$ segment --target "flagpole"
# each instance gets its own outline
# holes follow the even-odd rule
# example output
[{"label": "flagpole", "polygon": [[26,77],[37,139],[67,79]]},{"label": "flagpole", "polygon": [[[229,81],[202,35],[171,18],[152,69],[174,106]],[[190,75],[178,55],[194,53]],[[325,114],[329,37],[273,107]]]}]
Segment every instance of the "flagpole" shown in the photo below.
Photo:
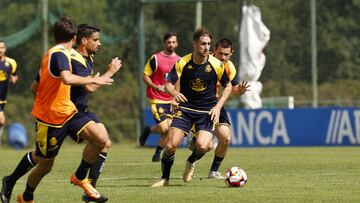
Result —
[{"label": "flagpole", "polygon": [[312,74],[312,86],[313,92],[312,107],[314,108],[318,107],[318,88],[317,61],[317,43],[316,34],[317,30],[316,23],[316,0],[311,0],[311,44],[312,62],[311,66]]}]

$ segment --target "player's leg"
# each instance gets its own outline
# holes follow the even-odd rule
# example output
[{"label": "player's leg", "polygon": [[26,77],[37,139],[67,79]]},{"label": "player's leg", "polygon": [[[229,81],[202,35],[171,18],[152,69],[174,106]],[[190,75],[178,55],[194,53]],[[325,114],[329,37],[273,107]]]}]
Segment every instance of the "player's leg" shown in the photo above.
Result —
[{"label": "player's leg", "polygon": [[228,146],[230,145],[231,139],[230,126],[221,124],[216,127],[215,132],[216,136],[218,140],[218,144],[215,150],[214,158],[208,175],[209,178],[222,179],[224,178],[218,170],[227,152]]},{"label": "player's leg", "polygon": [[222,179],[224,178],[218,170],[226,154],[231,141],[231,137],[230,122],[226,112],[224,108],[222,108],[219,120],[220,123],[216,126],[215,130],[215,134],[218,140],[218,144],[215,150],[214,158],[208,175],[209,178]]},{"label": "player's leg", "polygon": [[171,127],[168,132],[169,134],[169,138],[162,156],[161,163],[162,175],[161,180],[153,184],[151,187],[160,187],[167,186],[169,183],[171,169],[174,162],[175,154],[177,148],[181,143],[185,135],[184,131],[178,128],[172,127]]},{"label": "player's leg", "polygon": [[4,203],[10,202],[12,191],[18,179],[19,179],[23,176],[35,166],[39,161],[37,157],[36,158],[35,153],[34,151],[32,152],[27,152],[23,157],[13,172],[9,175],[2,178],[2,183],[0,195],[1,201]]},{"label": "player's leg", "polygon": [[170,104],[159,104],[153,103],[151,104],[151,108],[152,114],[154,119],[157,124],[152,126],[146,126],[141,134],[139,138],[139,142],[141,146],[145,145],[147,139],[151,133],[156,133],[161,134],[166,133],[169,128],[170,124],[166,124],[169,122],[159,125],[161,123],[168,118],[172,118],[170,108]]},{"label": "player's leg", "polygon": [[32,153],[33,159],[37,164],[31,171],[28,177],[25,191],[17,197],[19,202],[32,201],[34,198],[34,192],[43,177],[51,171],[55,159],[67,134],[69,123],[72,119],[65,123],[61,126],[52,126],[45,124],[41,122],[37,122],[36,129],[36,149],[35,153]]},{"label": "player's leg", "polygon": [[44,176],[50,172],[52,168],[54,162],[54,158],[50,159],[47,159],[39,157],[39,161],[37,165],[33,169],[30,173],[27,180],[25,191],[17,196],[17,201],[20,202],[28,202],[33,201],[34,197],[34,192],[40,182]]},{"label": "player's leg", "polygon": [[183,175],[183,181],[187,183],[191,181],[194,175],[195,169],[195,161],[196,161],[202,158],[210,149],[209,147],[212,140],[213,135],[212,132],[211,132],[204,130],[199,130],[197,134],[196,139],[195,147],[191,155],[188,157]]},{"label": "player's leg", "polygon": [[97,118],[96,114],[90,111],[88,111],[83,114],[92,120],[96,122],[97,125],[106,136],[108,139],[105,145],[105,146],[100,153],[96,162],[92,166],[89,171],[89,173],[88,177],[91,181],[92,186],[95,187],[98,179],[105,165],[105,163],[109,149],[111,146],[111,141],[108,134],[107,130],[104,124],[102,124],[98,117]]},{"label": "player's leg", "polygon": [[69,136],[73,136],[74,134],[79,136],[79,139],[87,140],[88,142],[83,151],[82,159],[75,173],[71,175],[70,179],[71,183],[80,187],[83,189],[85,194],[86,194],[95,200],[99,200],[102,197],[98,191],[90,184],[90,180],[86,178],[88,171],[97,160],[100,153],[104,148],[106,144],[109,139],[107,133],[104,129],[98,127],[96,123],[86,116],[80,113],[76,113],[70,124]]},{"label": "player's leg", "polygon": [[[91,180],[91,184],[95,187],[98,179],[100,175],[103,170],[109,149],[111,146],[111,141],[112,140],[108,139],[103,149],[100,153],[97,160],[90,169],[88,178]],[[106,128],[105,127],[102,123],[97,123],[98,127],[103,129],[102,131],[107,134],[108,134]],[[108,135],[106,136],[109,137]]]},{"label": "player's leg", "polygon": [[172,120],[172,118],[171,117],[167,117],[166,119],[161,122],[157,125],[159,127],[160,131],[160,139],[154,153],[152,160],[154,162],[160,161],[160,158],[161,152],[165,146],[168,138],[168,134],[167,133],[170,127]]}]

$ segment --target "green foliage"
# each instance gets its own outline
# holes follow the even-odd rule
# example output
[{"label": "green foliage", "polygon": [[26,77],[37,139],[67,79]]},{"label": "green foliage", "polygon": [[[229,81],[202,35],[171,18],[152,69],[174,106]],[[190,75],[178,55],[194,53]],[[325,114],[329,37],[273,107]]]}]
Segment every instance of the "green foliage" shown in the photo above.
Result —
[{"label": "green foliage", "polygon": [[[123,66],[121,71],[115,76],[115,84],[111,87],[105,87],[91,96],[91,109],[96,112],[108,127],[111,135],[116,140],[126,137],[135,137],[139,111],[139,84],[142,79],[142,68],[138,62],[138,30],[137,26],[139,7],[139,1],[91,0],[59,0],[49,2],[49,11],[56,16],[68,15],[72,17],[78,23],[90,23],[99,26],[103,34],[110,37],[123,39],[119,42],[111,44],[103,43],[101,48],[95,59],[95,67],[97,71],[104,72],[113,57],[117,56],[122,59]],[[264,70],[260,79],[264,84],[263,96],[274,96],[293,95],[296,100],[310,101],[312,97],[311,76],[310,21],[310,1],[294,0],[254,0],[249,2],[253,3],[261,9],[263,21],[271,31],[271,38],[264,50],[267,60]],[[340,100],[338,105],[355,105],[348,102],[352,100],[359,101],[359,94],[358,82],[360,78],[359,30],[360,0],[316,0],[317,18],[318,67],[319,95],[320,102],[324,99],[324,106],[327,100]],[[179,35],[179,43],[178,54],[184,55],[192,51],[192,34],[195,28],[195,3],[180,2],[174,3],[150,3],[144,5],[145,27],[145,54],[147,58],[155,52],[162,49],[162,36],[167,31],[176,31]],[[7,55],[17,60],[18,66],[19,81],[16,85],[11,87],[9,102],[6,108],[8,123],[12,121],[21,121],[32,127],[32,120],[28,113],[31,109],[32,101],[29,91],[29,87],[40,64],[41,57],[43,53],[42,36],[42,24],[31,38],[24,43],[16,47],[8,49]],[[232,60],[237,66],[239,59],[239,24],[241,17],[241,5],[246,1],[236,0],[208,1],[203,3],[202,16],[202,25],[208,28],[213,34],[213,41],[226,37],[232,40],[235,50]],[[41,12],[41,0],[1,0],[0,31],[0,36],[9,36],[29,25]],[[50,46],[54,44],[50,24],[49,33]]]}]

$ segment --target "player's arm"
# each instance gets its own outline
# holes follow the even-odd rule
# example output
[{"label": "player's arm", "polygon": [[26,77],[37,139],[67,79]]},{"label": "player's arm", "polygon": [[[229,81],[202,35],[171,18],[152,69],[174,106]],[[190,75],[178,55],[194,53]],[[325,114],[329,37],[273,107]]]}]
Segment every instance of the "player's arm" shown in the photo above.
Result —
[{"label": "player's arm", "polygon": [[154,84],[150,77],[157,69],[157,62],[156,57],[154,54],[147,62],[145,65],[143,73],[143,80],[147,86],[159,92],[164,92],[164,86],[160,85],[156,85],[155,82]]},{"label": "player's arm", "polygon": [[[171,101],[170,111],[173,112],[177,109],[178,109],[179,104],[180,103],[176,101],[174,97],[173,97]],[[180,81],[178,80],[175,84],[174,86],[176,91],[180,92]]]},{"label": "player's arm", "polygon": [[[180,87],[180,81],[178,81],[179,76],[181,71],[179,71],[178,63],[176,63],[174,67],[172,69],[167,76],[167,82],[165,85],[165,90],[168,94],[172,96],[175,101],[175,102],[179,103],[183,102],[187,102],[187,98],[179,91]],[[174,89],[177,88],[178,90]],[[173,85],[174,83],[175,85],[175,86]]]},{"label": "player's arm", "polygon": [[183,102],[187,102],[187,99],[183,94],[176,90],[173,84],[169,82],[168,81],[165,85],[165,90],[168,94],[172,96],[175,102],[179,103]]},{"label": "player's arm", "polygon": [[87,85],[91,84],[102,85],[111,85],[113,81],[113,79],[106,75],[104,75],[97,77],[84,77],[73,74],[68,70],[62,70],[60,73],[60,77],[63,83],[67,85]]},{"label": "player's arm", "polygon": [[103,76],[92,78],[94,77],[84,77],[76,75],[71,73],[70,68],[70,63],[69,59],[64,53],[60,52],[57,52],[52,54],[50,64],[50,70],[53,76],[59,76],[64,84],[69,85],[81,85],[81,86],[90,84],[107,85],[111,85],[113,81],[108,75],[101,75]]},{"label": "player's arm", "polygon": [[220,122],[219,121],[220,111],[226,101],[229,97],[232,91],[232,86],[230,82],[228,82],[225,86],[222,92],[222,94],[219,99],[216,105],[210,110],[209,115],[211,115],[211,120],[212,120],[216,123]]},{"label": "player's arm", "polygon": [[14,75],[10,75],[10,81],[13,85],[14,84],[18,81],[18,75],[16,74]]},{"label": "player's arm", "polygon": [[[117,56],[116,58],[112,59],[111,63],[108,66],[108,70],[102,75],[106,75],[111,78],[114,74],[120,70],[121,66],[122,66],[121,61]],[[84,87],[87,91],[92,93],[98,89],[99,89],[100,85],[94,84],[88,84],[90,85],[85,85]],[[98,73],[93,77],[99,77],[100,74]]]},{"label": "player's arm", "polygon": [[238,85],[233,86],[233,93],[236,95],[241,95],[245,93],[246,91],[250,91],[249,86],[250,88],[250,86],[249,82],[245,81],[241,81],[243,82],[240,84],[236,84]]},{"label": "player's arm", "polygon": [[219,66],[217,73],[218,79],[217,79],[224,88],[220,97],[218,100],[217,104],[210,110],[209,115],[211,115],[211,120],[212,120],[216,123],[220,122],[219,121],[220,111],[226,101],[229,97],[232,91],[232,86],[229,78],[227,74],[222,67],[223,66]]},{"label": "player's arm", "polygon": [[18,81],[17,69],[17,65],[16,61],[11,59],[9,62],[10,62],[12,69],[10,76],[10,81],[13,85],[14,84]]},{"label": "player's arm", "polygon": [[143,76],[143,80],[147,86],[148,86],[154,89],[159,92],[164,92],[165,90],[164,91],[164,86],[159,85],[155,85],[152,81],[150,77],[148,75],[144,74]]}]

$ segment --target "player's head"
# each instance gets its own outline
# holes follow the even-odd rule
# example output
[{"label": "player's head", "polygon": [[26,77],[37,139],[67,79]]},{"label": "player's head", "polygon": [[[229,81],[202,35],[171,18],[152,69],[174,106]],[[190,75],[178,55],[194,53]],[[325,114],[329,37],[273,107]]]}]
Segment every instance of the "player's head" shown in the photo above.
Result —
[{"label": "player's head", "polygon": [[164,47],[165,51],[167,54],[171,54],[175,52],[175,50],[178,46],[177,33],[175,32],[168,32],[164,34],[163,39]]},{"label": "player's head", "polygon": [[4,56],[5,56],[6,49],[6,45],[5,41],[4,41],[0,39],[0,59]]},{"label": "player's head", "polygon": [[77,44],[78,48],[80,46],[84,47],[89,54],[93,54],[97,52],[101,45],[100,40],[100,29],[97,27],[93,25],[85,24],[81,24],[78,26],[77,37]]},{"label": "player's head", "polygon": [[58,43],[63,43],[72,41],[74,42],[76,38],[77,28],[76,24],[75,23],[71,18],[67,17],[61,17],[54,25],[54,34],[55,42]]},{"label": "player's head", "polygon": [[207,57],[209,53],[210,49],[211,42],[212,38],[212,34],[205,28],[201,27],[196,30],[193,35],[193,41],[194,53],[197,54],[202,57]]},{"label": "player's head", "polygon": [[230,61],[231,56],[233,52],[232,44],[231,40],[227,39],[228,38],[225,38],[221,39],[216,43],[214,51],[214,56],[218,59],[224,63],[226,63],[229,59]]}]

